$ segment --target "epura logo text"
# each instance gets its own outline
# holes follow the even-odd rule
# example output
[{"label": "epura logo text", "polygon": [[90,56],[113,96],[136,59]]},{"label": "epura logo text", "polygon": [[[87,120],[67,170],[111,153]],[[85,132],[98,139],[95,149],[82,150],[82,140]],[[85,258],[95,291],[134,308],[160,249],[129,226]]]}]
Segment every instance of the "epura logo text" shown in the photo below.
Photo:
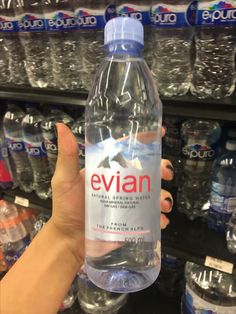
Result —
[{"label": "epura logo text", "polygon": [[18,22],[19,29],[22,30],[33,30],[44,29],[45,26],[44,21],[43,19],[38,19],[34,20],[22,20]]},{"label": "epura logo text", "polygon": [[177,22],[177,15],[174,13],[170,13],[162,14],[164,13],[160,13],[158,14],[153,14],[152,19],[153,23],[156,24],[165,24],[163,23],[170,24],[176,24]]},{"label": "epura logo text", "polygon": [[196,144],[197,145],[190,146],[186,146],[182,149],[183,155],[187,156],[190,159],[195,159],[210,160],[214,158],[215,156],[215,150],[210,147],[204,147],[200,145]]},{"label": "epura logo text", "polygon": [[121,192],[126,193],[136,193],[151,192],[151,179],[149,175],[144,175],[136,176],[132,175],[122,176],[121,175],[119,171],[114,175],[110,176],[105,175],[97,174],[96,173],[91,176],[91,186],[94,191],[104,191],[108,192],[112,190],[114,191],[114,186],[117,193]]},{"label": "epura logo text", "polygon": [[48,24],[50,28],[67,28],[76,27],[77,25],[77,19],[74,17],[70,17],[72,18],[59,19],[61,18],[55,19],[50,19],[48,20]]},{"label": "epura logo text", "polygon": [[58,150],[57,145],[50,142],[46,142],[45,145],[47,151],[51,152],[55,152],[55,154]]},{"label": "epura logo text", "polygon": [[23,151],[24,149],[24,144],[21,142],[10,142],[8,145],[9,149],[13,151]]},{"label": "epura logo text", "polygon": [[202,17],[203,21],[215,23],[214,22],[220,21],[235,20],[236,20],[236,7],[235,9],[225,10],[218,10],[210,11],[206,10],[202,11]]},{"label": "epura logo text", "polygon": [[97,18],[94,16],[79,16],[78,19],[78,25],[81,26],[96,26],[97,24]]},{"label": "epura logo text", "polygon": [[0,22],[0,31],[9,31],[14,30],[14,26],[13,22],[9,21],[5,22]]}]

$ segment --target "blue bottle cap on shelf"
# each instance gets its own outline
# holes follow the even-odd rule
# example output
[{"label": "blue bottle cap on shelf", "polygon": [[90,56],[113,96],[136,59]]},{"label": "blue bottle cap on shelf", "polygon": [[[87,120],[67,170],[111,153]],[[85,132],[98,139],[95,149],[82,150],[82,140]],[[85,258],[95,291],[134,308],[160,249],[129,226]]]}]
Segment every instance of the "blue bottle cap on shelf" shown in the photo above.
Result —
[{"label": "blue bottle cap on shelf", "polygon": [[104,41],[105,45],[106,45],[114,41],[127,40],[131,40],[137,42],[142,45],[144,45],[144,29],[142,23],[132,18],[128,17],[118,17],[112,19],[106,24],[105,29],[105,37]]}]

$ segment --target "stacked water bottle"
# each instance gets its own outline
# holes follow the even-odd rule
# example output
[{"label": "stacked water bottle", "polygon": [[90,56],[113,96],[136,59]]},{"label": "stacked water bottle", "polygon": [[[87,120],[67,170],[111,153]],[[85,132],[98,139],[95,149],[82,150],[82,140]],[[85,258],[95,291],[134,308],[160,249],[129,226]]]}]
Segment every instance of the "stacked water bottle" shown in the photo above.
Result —
[{"label": "stacked water bottle", "polygon": [[71,128],[78,142],[80,150],[80,167],[84,169],[85,153],[84,124],[83,115],[74,120],[71,116],[62,111],[58,106],[51,105],[49,111],[46,116],[40,112],[35,104],[28,103],[23,106],[25,110],[13,103],[9,103],[2,124],[4,136],[1,137],[1,152],[0,165],[2,169],[0,179],[0,184],[2,188],[6,188],[19,186],[21,190],[29,193],[35,190],[36,194],[43,199],[51,198],[51,189],[50,185],[51,179],[54,174],[58,151],[57,146],[57,139],[55,125],[58,122],[62,122]]},{"label": "stacked water bottle", "polygon": [[128,16],[139,20],[145,27],[145,57],[156,78],[160,93],[164,96],[182,96],[190,90],[192,94],[200,98],[222,98],[232,94],[235,86],[235,44],[233,34],[233,30],[236,19],[233,13],[236,7],[235,1],[205,0],[201,1],[173,0],[169,1],[133,0],[129,1],[121,0],[91,1],[76,0],[8,1],[2,0],[0,6],[0,57],[1,85],[25,85],[29,84],[33,87],[65,89],[81,89],[90,90],[92,81],[98,66],[104,54],[103,45],[103,32],[106,22],[116,16]]}]

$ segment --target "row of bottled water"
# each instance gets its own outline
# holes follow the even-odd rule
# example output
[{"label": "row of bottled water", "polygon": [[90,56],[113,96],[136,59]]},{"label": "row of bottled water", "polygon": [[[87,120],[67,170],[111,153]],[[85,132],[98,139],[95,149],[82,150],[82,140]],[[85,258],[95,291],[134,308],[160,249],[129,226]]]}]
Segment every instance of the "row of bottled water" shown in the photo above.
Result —
[{"label": "row of bottled water", "polygon": [[62,122],[71,128],[77,140],[80,151],[80,167],[84,169],[85,157],[84,120],[82,116],[74,120],[69,114],[67,114],[58,107],[52,105],[45,116],[32,104],[25,104],[26,112],[20,107],[13,103],[8,105],[5,115],[2,122],[1,138],[0,142],[1,150],[1,163],[3,170],[0,176],[0,185],[4,188],[14,187],[19,186],[21,190],[29,193],[34,190],[40,198],[45,199],[51,197],[51,179],[54,173],[57,159],[57,137],[55,127],[56,122]]},{"label": "row of bottled water", "polygon": [[30,85],[34,87],[65,89],[81,89],[90,90],[94,75],[104,55],[103,44],[103,32],[106,22],[116,16],[129,16],[142,22],[145,27],[145,35],[146,41],[144,54],[147,62],[156,78],[159,90],[162,95],[170,97],[185,95],[190,89],[192,94],[200,98],[212,97],[218,99],[231,95],[235,86],[235,53],[234,24],[236,20],[233,13],[236,7],[235,1],[225,1],[205,0],[201,1],[173,0],[169,1],[145,0],[108,0],[104,1],[64,0],[17,1],[7,0],[2,0],[0,4],[0,84]]},{"label": "row of bottled water", "polygon": [[183,294],[181,312],[183,314],[233,314],[236,310],[236,279],[235,275],[232,275],[200,265],[190,262],[185,262],[185,261],[170,255],[162,253],[162,268],[159,276],[155,284],[158,290],[164,295],[170,297],[179,297]]},{"label": "row of bottled water", "polygon": [[236,253],[236,182],[236,129],[234,124],[221,124],[216,121],[189,119],[185,120],[173,117],[165,117],[164,122],[167,128],[167,134],[164,139],[163,150],[164,157],[172,161],[176,172],[175,179],[170,188],[177,188],[177,209],[184,214],[191,220],[201,217],[208,222],[209,228],[221,232],[227,233],[227,240],[228,246],[231,252]]}]

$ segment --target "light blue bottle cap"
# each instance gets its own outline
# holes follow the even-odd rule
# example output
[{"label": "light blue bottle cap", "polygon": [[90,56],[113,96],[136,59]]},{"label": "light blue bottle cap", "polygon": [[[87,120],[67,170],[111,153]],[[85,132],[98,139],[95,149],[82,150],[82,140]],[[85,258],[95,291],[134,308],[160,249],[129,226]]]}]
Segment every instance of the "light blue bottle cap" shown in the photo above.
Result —
[{"label": "light blue bottle cap", "polygon": [[106,24],[105,29],[105,37],[104,41],[105,45],[114,41],[125,40],[131,40],[137,42],[142,45],[144,45],[144,29],[142,23],[132,18],[128,17],[118,17],[112,19]]}]

